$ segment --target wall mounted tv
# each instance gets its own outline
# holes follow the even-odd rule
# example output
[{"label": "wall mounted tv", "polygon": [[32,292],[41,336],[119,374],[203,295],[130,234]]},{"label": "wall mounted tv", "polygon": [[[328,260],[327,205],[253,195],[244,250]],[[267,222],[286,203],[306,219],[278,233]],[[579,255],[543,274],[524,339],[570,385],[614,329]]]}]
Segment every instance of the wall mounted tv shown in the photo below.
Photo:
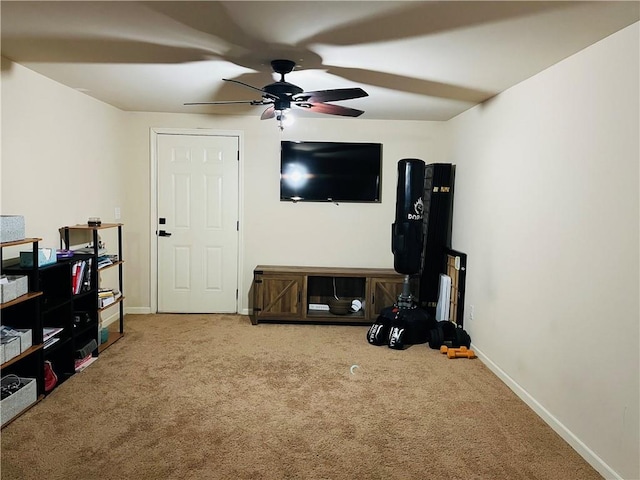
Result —
[{"label": "wall mounted tv", "polygon": [[317,142],[297,141],[281,141],[280,201],[321,202],[381,202],[381,194],[382,145],[377,143]]}]

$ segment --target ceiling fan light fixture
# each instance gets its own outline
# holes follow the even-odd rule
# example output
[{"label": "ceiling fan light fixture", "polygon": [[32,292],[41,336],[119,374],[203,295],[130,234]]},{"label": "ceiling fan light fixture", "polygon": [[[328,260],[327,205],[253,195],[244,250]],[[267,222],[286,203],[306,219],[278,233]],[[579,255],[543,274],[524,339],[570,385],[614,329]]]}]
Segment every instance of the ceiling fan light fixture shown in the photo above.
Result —
[{"label": "ceiling fan light fixture", "polygon": [[281,110],[275,110],[275,117],[278,123],[279,130],[284,130],[284,126],[291,126],[295,122],[295,118],[291,113],[290,109],[285,109]]}]

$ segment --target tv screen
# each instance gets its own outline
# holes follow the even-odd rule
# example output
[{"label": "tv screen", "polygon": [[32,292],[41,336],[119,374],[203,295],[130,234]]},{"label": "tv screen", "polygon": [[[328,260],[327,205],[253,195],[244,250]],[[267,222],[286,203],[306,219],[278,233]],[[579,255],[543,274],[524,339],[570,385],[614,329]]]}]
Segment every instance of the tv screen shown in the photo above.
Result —
[{"label": "tv screen", "polygon": [[281,141],[280,200],[323,202],[327,201],[338,202],[380,202],[382,154],[382,145],[378,143],[312,142]]}]

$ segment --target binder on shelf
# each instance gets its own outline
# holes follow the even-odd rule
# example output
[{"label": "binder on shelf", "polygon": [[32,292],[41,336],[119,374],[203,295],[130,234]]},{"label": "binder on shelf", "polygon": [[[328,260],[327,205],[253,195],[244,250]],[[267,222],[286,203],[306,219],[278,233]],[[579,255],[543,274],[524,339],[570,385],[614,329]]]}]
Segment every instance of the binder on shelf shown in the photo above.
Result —
[{"label": "binder on shelf", "polygon": [[83,291],[87,291],[91,289],[91,277],[92,263],[93,259],[89,258],[86,262],[86,267],[82,285],[83,289]]},{"label": "binder on shelf", "polygon": [[91,275],[92,259],[88,259],[86,260],[77,260],[72,266],[72,291],[74,295],[91,289]]}]

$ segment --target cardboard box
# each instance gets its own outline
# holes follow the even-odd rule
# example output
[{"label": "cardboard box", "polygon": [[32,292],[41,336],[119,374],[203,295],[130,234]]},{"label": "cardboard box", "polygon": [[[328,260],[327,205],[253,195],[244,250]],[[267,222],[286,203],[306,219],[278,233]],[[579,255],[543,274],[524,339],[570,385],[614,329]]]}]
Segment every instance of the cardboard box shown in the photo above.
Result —
[{"label": "cardboard box", "polygon": [[28,276],[8,276],[2,276],[0,279],[0,303],[5,303],[13,300],[27,293],[28,293]]},{"label": "cardboard box", "polygon": [[25,238],[25,224],[23,216],[13,215],[0,215],[0,243],[22,240]]},{"label": "cardboard box", "polygon": [[2,425],[4,425],[37,401],[37,386],[36,379],[32,378],[24,378],[13,375],[7,375],[0,380],[2,386],[13,384],[19,382],[20,388],[9,396],[1,400],[0,405],[0,416]]},{"label": "cardboard box", "polygon": [[[39,248],[37,253],[38,257],[38,267],[40,267],[55,263],[57,262],[57,254],[56,249],[50,248]],[[20,252],[20,266],[24,268],[31,268],[33,265],[33,252],[31,251],[24,252]]]}]

